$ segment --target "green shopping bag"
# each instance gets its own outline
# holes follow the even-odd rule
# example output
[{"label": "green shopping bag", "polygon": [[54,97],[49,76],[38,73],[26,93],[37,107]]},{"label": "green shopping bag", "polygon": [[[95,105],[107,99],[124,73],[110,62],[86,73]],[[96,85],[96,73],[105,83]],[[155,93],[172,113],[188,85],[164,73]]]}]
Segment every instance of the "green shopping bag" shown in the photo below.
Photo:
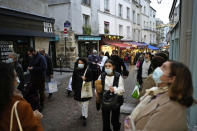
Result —
[{"label": "green shopping bag", "polygon": [[140,95],[140,91],[139,93],[140,86],[138,82],[137,82],[134,89],[132,93],[132,97],[136,99],[138,99]]}]

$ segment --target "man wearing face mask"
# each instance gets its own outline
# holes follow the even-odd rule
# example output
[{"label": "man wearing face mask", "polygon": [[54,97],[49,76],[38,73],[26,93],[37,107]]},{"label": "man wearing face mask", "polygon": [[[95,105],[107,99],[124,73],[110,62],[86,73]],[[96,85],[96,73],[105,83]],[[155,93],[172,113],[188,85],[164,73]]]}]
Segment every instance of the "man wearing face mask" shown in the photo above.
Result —
[{"label": "man wearing face mask", "polygon": [[32,84],[32,87],[38,89],[40,96],[40,109],[38,110],[42,111],[43,110],[45,95],[44,93],[45,89],[45,80],[47,65],[46,59],[38,52],[34,50],[36,49],[30,48],[29,47],[27,54],[28,52],[28,54],[31,59],[29,64],[28,69],[30,72],[30,78],[31,76],[30,80]]},{"label": "man wearing face mask", "polygon": [[14,53],[10,53],[12,54],[9,54],[9,59],[8,57],[7,63],[11,63],[14,67],[17,75],[17,79],[18,85],[17,89],[20,89],[18,90],[23,91],[24,87],[24,81],[25,81],[23,69],[21,65],[18,61],[18,54]]},{"label": "man wearing face mask", "polygon": [[100,60],[96,50],[93,50],[93,54],[88,56],[88,61],[89,67],[92,71],[93,75],[93,83],[92,84],[94,89],[95,85],[94,83],[95,81],[96,80],[97,80],[100,74],[100,69],[99,65],[98,65]]},{"label": "man wearing face mask", "polygon": [[152,74],[153,69],[152,71],[151,62],[151,54],[150,53],[146,53],[144,57],[144,60],[140,62],[140,65],[138,71],[137,77],[137,81],[138,81],[141,86],[143,82],[143,80],[144,80],[148,77],[151,72]]}]

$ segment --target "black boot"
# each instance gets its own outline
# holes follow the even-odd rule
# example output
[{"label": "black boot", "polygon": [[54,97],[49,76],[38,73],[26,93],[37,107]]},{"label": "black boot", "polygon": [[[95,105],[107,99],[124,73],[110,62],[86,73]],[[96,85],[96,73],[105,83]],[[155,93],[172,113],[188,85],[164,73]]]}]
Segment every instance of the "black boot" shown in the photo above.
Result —
[{"label": "black boot", "polygon": [[52,93],[49,93],[48,98],[49,99],[51,99],[52,95]]},{"label": "black boot", "polygon": [[87,124],[86,118],[83,116],[83,126],[86,126]]},{"label": "black boot", "polygon": [[101,107],[100,103],[97,103],[96,101],[96,107],[97,111],[99,111]]}]

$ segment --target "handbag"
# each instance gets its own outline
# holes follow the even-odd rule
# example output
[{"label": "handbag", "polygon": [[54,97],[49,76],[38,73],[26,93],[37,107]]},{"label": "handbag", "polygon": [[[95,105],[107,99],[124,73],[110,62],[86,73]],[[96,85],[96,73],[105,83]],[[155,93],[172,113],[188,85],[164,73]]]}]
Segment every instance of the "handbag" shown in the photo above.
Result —
[{"label": "handbag", "polygon": [[[81,94],[81,98],[89,98],[93,97],[92,86],[92,82],[91,81],[89,82],[83,81],[82,85]],[[83,77],[84,76],[85,76],[87,72],[88,68],[85,70]]]},{"label": "handbag", "polygon": [[13,125],[13,118],[14,112],[16,117],[18,125],[20,131],[23,131],[20,120],[18,114],[17,110],[17,106],[19,102],[20,101],[16,101],[12,108],[11,112],[10,123],[10,131],[12,131]]}]

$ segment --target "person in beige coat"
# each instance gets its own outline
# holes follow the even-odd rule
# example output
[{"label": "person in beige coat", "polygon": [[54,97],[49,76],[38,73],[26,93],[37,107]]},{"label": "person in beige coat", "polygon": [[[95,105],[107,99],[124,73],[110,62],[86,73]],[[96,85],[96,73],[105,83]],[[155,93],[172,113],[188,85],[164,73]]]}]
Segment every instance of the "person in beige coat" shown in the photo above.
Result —
[{"label": "person in beige coat", "polygon": [[172,61],[167,61],[160,67],[155,70],[153,74],[153,78],[155,82],[158,86],[147,90],[144,96],[140,97],[140,102],[131,114],[131,115],[126,118],[124,125],[125,131],[188,131],[187,124],[186,113],[186,109],[191,106],[194,102],[193,95],[192,97],[193,92],[192,77],[190,72],[188,68],[184,65],[180,63]]}]

